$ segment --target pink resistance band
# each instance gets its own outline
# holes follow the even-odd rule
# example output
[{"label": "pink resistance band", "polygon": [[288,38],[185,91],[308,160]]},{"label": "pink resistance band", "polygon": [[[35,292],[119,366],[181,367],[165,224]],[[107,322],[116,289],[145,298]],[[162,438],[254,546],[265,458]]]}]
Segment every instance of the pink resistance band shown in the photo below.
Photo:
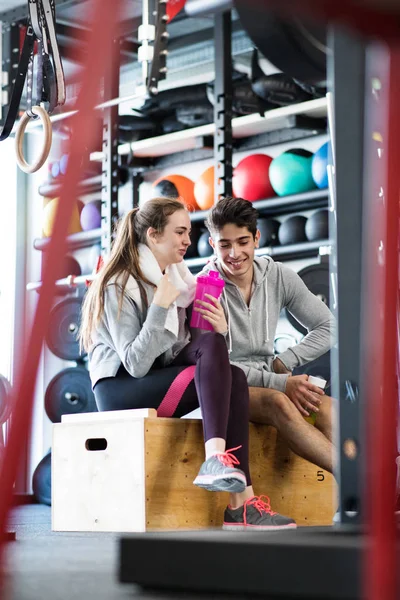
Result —
[{"label": "pink resistance band", "polygon": [[189,366],[184,370],[173,380],[161,403],[157,410],[158,417],[171,417],[174,413],[184,393],[188,386],[194,378],[195,372],[195,366]]}]

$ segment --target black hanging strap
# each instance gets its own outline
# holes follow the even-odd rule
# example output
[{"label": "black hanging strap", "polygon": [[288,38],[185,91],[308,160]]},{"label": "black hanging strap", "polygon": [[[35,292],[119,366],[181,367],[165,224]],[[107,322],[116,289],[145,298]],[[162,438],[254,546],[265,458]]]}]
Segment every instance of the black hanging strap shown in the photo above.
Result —
[{"label": "black hanging strap", "polygon": [[15,80],[10,102],[5,121],[0,137],[0,142],[8,138],[12,130],[17,117],[26,77],[28,69],[29,62],[33,52],[35,38],[33,28],[29,25],[27,28],[23,46],[18,65],[17,74]]}]

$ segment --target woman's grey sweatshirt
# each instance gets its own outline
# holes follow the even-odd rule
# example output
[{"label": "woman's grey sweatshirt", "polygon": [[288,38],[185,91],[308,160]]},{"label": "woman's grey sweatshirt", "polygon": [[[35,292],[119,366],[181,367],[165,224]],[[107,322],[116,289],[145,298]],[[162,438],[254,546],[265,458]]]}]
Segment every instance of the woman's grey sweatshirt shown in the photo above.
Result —
[{"label": "woman's grey sweatshirt", "polygon": [[275,357],[274,348],[274,339],[281,310],[285,307],[309,331],[300,343],[279,354],[279,358],[290,371],[317,358],[326,352],[335,343],[336,323],[330,310],[320,299],[310,292],[299,276],[293,270],[269,257],[254,257],[254,285],[249,307],[245,302],[239,288],[226,277],[216,258],[211,260],[202,271],[218,270],[225,281],[225,288],[221,302],[224,308],[228,324],[227,342],[230,352],[231,363],[241,367],[245,373],[250,386],[270,388],[285,391],[288,375],[274,374],[272,364]]},{"label": "woman's grey sweatshirt", "polygon": [[89,362],[89,371],[93,388],[99,379],[109,377],[114,377],[122,364],[131,376],[138,378],[145,376],[149,371],[157,358],[159,367],[168,365],[190,341],[190,334],[187,324],[185,308],[178,308],[179,328],[178,337],[165,328],[165,322],[169,310],[153,304],[154,288],[143,283],[148,298],[149,308],[145,317],[134,301],[127,293],[123,294],[122,308],[120,314],[118,305],[121,292],[120,285],[113,283],[106,286],[104,301],[104,312],[100,322],[93,332],[93,344],[88,354]]}]

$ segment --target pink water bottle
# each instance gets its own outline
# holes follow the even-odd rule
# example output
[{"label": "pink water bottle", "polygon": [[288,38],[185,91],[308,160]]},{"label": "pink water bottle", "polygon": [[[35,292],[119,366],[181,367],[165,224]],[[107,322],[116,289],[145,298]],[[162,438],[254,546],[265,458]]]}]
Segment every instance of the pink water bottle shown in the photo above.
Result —
[{"label": "pink water bottle", "polygon": [[225,283],[218,272],[219,271],[209,271],[207,275],[202,275],[197,278],[196,294],[195,296],[190,326],[194,328],[199,328],[204,330],[213,331],[212,325],[207,321],[203,317],[200,313],[194,310],[196,306],[196,300],[198,299],[207,302],[212,302],[204,295],[207,293],[218,299],[219,299],[223,291]]}]

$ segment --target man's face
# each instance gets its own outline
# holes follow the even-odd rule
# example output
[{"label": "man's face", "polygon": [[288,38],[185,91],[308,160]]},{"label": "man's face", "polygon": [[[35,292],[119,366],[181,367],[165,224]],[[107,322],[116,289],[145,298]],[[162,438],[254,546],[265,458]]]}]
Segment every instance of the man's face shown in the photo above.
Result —
[{"label": "man's face", "polygon": [[244,276],[249,270],[253,268],[253,263],[256,247],[258,249],[260,233],[257,229],[255,239],[247,227],[239,227],[234,224],[227,224],[210,239],[211,244],[223,269],[227,276],[238,277]]}]

